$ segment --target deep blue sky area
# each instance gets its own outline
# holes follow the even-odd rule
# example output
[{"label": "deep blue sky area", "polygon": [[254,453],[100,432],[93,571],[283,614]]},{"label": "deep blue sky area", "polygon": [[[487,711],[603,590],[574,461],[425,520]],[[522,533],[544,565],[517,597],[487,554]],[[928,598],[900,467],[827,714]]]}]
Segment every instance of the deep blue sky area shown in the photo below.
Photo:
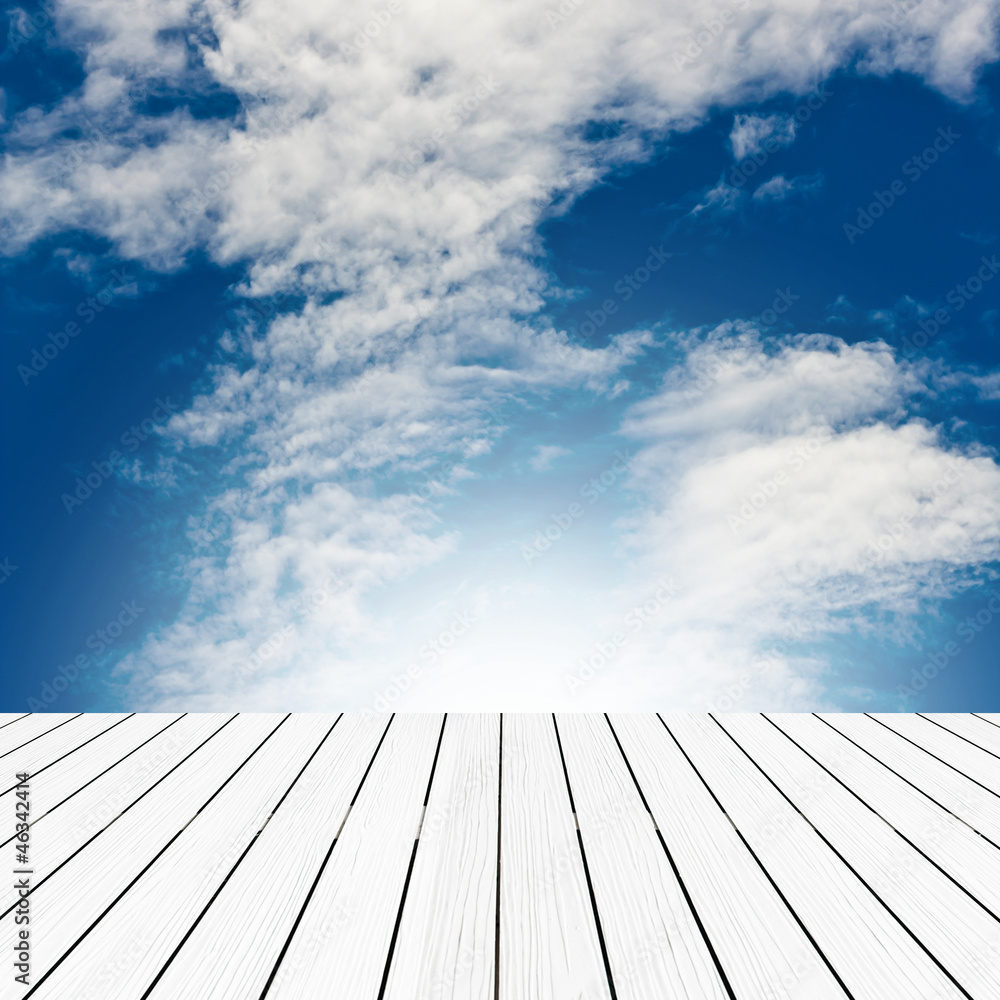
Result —
[{"label": "deep blue sky area", "polygon": [[[773,301],[771,290],[788,289],[798,298],[774,329],[834,332],[848,340],[869,338],[874,329],[862,319],[869,310],[892,308],[906,295],[933,308],[980,267],[980,257],[1000,251],[1000,185],[996,153],[1000,132],[993,109],[1000,94],[1000,70],[986,74],[978,101],[962,108],[909,77],[875,78],[838,74],[822,90],[830,95],[798,129],[795,143],[773,154],[741,187],[748,194],[773,176],[824,178],[818,193],[798,195],[781,204],[754,204],[751,196],[731,214],[688,215],[699,199],[691,194],[733,177],[734,160],[727,144],[735,115],[722,111],[696,131],[675,136],[652,162],[614,177],[576,202],[566,216],[553,219],[543,227],[551,268],[562,283],[584,293],[570,305],[554,312],[557,321],[574,330],[609,297],[619,310],[594,336],[596,340],[657,318],[682,328],[760,315]],[[1000,303],[1000,284],[988,285],[933,345],[960,361],[996,364],[1000,342],[979,319]],[[908,189],[872,227],[850,242],[843,228],[897,179]],[[650,245],[677,255],[627,300],[614,284],[644,264]],[[938,128],[951,129],[960,137],[914,181],[903,169],[936,140]],[[745,109],[763,114],[794,113],[804,101],[788,97]],[[847,322],[827,323],[832,304],[844,295],[857,312]],[[916,323],[907,316],[892,341],[899,344]]]},{"label": "deep blue sky area", "polygon": [[[107,476],[85,501],[68,509],[62,495],[75,496],[74,482],[104,465],[113,449],[130,459],[152,460],[157,437],[139,440],[144,418],[163,426],[158,401],[178,409],[187,404],[225,322],[233,276],[204,263],[174,276],[151,275],[135,264],[102,260],[87,284],[72,280],[47,248],[41,248],[28,259],[6,266],[2,316],[5,387],[0,405],[4,426],[16,430],[4,437],[6,468],[20,470],[4,498],[4,554],[17,569],[2,590],[2,612],[6,651],[26,669],[13,672],[16,704],[38,691],[38,675],[83,654],[96,656],[97,638],[89,648],[86,641],[121,611],[121,602],[137,602],[143,613],[106,651],[102,663],[142,637],[140,630],[155,623],[174,603],[162,592],[164,567],[151,563],[159,533],[151,517],[175,518],[167,499]],[[136,282],[88,323],[75,312],[115,269]],[[81,329],[37,376],[22,377],[17,366],[31,364],[32,353],[75,319]],[[99,708],[108,696],[96,683],[80,693],[88,707]]]},{"label": "deep blue sky area", "polygon": [[[986,74],[976,102],[961,107],[908,77],[872,78],[840,72],[824,87],[829,95],[799,126],[795,142],[773,154],[743,185],[731,209],[693,211],[720,182],[733,180],[732,109],[717,112],[699,129],[670,137],[648,163],[617,172],[541,228],[553,283],[579,291],[573,302],[550,301],[546,319],[596,345],[623,331],[652,324],[681,329],[761,316],[782,289],[796,300],[772,327],[773,333],[824,332],[853,341],[882,337],[899,350],[916,331],[923,307],[932,312],[1000,248],[1000,186],[998,172],[1000,69]],[[163,532],[182,532],[185,509],[168,494],[110,477],[69,513],[61,497],[123,443],[123,437],[166,400],[178,408],[190,402],[235,304],[228,291],[240,275],[195,256],[179,274],[154,274],[71,232],[2,264],[0,393],[6,478],[0,534],[0,558],[16,569],[0,585],[0,625],[7,668],[3,708],[16,711],[80,654],[94,664],[51,708],[104,709],[117,707],[104,671],[156,625],[172,619],[182,595],[168,565],[158,563]],[[1000,711],[1000,619],[984,626],[968,644],[955,630],[991,600],[988,586],[944,605],[935,643],[921,650],[885,644],[882,663],[870,644],[858,645],[856,672],[838,666],[836,683],[873,686],[890,700],[927,656],[955,635],[962,651],[907,704],[914,709]],[[999,280],[986,284],[922,351],[960,366],[996,367],[1000,360]],[[30,52],[0,65],[9,115],[30,104],[48,105],[82,78],[76,57],[33,45]],[[986,448],[1000,447],[996,401],[956,405],[930,402],[922,415],[936,424],[961,416]],[[86,301],[113,282],[115,298],[26,383],[20,370],[76,317]],[[896,180],[906,187],[881,217],[851,242],[843,227]],[[779,201],[752,197],[761,184],[777,176],[808,179],[811,188]],[[670,255],[661,268],[628,297],[614,286],[644,265],[652,246]],[[142,612],[98,657],[93,637],[133,601]],[[501,445],[491,462],[527,461],[527,448],[547,439],[537,427]],[[958,137],[915,181],[905,170],[942,133]],[[740,110],[744,113],[794,113],[804,98],[786,96]],[[494,486],[488,477],[470,490],[498,506],[520,486]],[[617,308],[588,339],[578,335],[580,324],[610,299]],[[559,501],[559,483],[531,486],[539,500],[528,520]],[[597,468],[615,441],[606,434],[573,469]],[[222,93],[193,111],[202,115],[231,113],[231,99]],[[152,464],[158,446],[155,434],[127,455]],[[574,431],[587,439],[592,430],[582,417]],[[837,640],[850,661],[850,639]],[[165,97],[155,113],[177,106]],[[640,382],[656,381],[655,366]]]},{"label": "deep blue sky area", "polygon": [[[774,296],[761,290],[786,290],[799,297],[773,327],[775,332],[823,332],[854,341],[881,337],[907,357],[942,357],[955,364],[993,368],[1000,362],[1000,280],[985,284],[928,343],[913,340],[921,315],[902,301],[909,297],[932,312],[949,304],[946,297],[1000,250],[1000,174],[997,169],[999,72],[994,68],[985,76],[978,101],[961,107],[906,77],[864,78],[841,73],[824,88],[831,96],[799,127],[795,143],[771,155],[742,187],[749,192],[776,174],[791,177],[823,175],[820,191],[778,204],[754,205],[750,196],[731,213],[689,217],[701,190],[733,177],[734,160],[727,144],[734,112],[721,113],[693,132],[674,137],[654,161],[611,178],[543,227],[550,268],[562,283],[582,293],[573,303],[552,308],[553,321],[576,331],[610,297],[618,309],[588,341],[603,343],[612,335],[657,320],[677,330],[761,315]],[[992,596],[989,587],[944,604],[936,634],[939,646],[955,640],[961,650],[932,682],[906,699],[911,710],[966,711],[1000,704],[1000,620],[957,634],[962,621],[983,611]],[[886,695],[912,685],[912,671],[926,663],[921,650],[886,643],[881,653],[844,638],[841,661],[856,665],[836,671],[843,687],[873,684]],[[924,416],[934,422],[973,421],[978,441],[1000,447],[1000,403],[954,404],[928,404]],[[884,215],[851,242],[843,228],[897,179],[907,188]],[[628,298],[614,284],[644,264],[651,245],[676,255]],[[937,138],[939,127],[958,136],[935,163],[912,163]],[[802,99],[784,98],[744,110],[763,114],[794,113]],[[893,327],[865,318],[873,311],[898,309]],[[851,305],[834,308],[841,296]],[[939,651],[930,641],[926,654]]]}]

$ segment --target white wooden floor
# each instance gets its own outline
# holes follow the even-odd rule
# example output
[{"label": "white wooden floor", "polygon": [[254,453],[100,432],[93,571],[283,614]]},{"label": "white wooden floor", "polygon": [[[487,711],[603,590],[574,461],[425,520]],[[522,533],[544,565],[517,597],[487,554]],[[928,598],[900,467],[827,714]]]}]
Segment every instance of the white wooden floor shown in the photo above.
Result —
[{"label": "white wooden floor", "polygon": [[[0,716],[4,850],[13,873],[17,773],[29,771],[30,973],[26,987],[6,960],[0,996],[44,1000],[454,1000],[781,1000],[1000,999],[1000,715],[729,715],[52,715]],[[18,940],[16,875],[5,879],[1,937],[7,957]]]}]

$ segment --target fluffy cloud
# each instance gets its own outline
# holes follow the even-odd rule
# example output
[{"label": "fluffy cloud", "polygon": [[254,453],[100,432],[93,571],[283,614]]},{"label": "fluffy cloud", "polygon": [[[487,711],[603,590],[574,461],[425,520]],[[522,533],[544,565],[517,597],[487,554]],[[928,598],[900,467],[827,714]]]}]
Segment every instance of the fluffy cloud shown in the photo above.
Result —
[{"label": "fluffy cloud", "polygon": [[[717,33],[697,0],[671,4],[568,0],[551,10],[523,0],[501,5],[395,0],[391,4],[194,0],[63,0],[55,18],[59,41],[80,53],[85,82],[51,107],[14,116],[5,126],[8,151],[0,177],[0,248],[15,255],[45,236],[80,228],[108,240],[116,254],[163,271],[181,267],[194,251],[246,270],[241,292],[280,303],[267,328],[227,330],[203,392],[169,424],[175,450],[186,455],[210,444],[226,456],[215,485],[189,526],[197,553],[177,569],[189,592],[180,614],[121,667],[135,701],[151,705],[265,704],[284,683],[334,702],[373,684],[342,644],[384,629],[363,606],[364,595],[451,552],[460,540],[435,522],[434,505],[505,432],[508,413],[559,390],[580,390],[611,399],[629,388],[623,370],[653,344],[649,333],[633,332],[598,350],[581,347],[537,316],[552,290],[538,260],[537,222],[556,200],[566,205],[615,165],[648,157],[653,141],[701,122],[710,110],[807,90],[849,62],[875,73],[913,72],[954,99],[968,99],[981,66],[996,55],[995,6],[988,0],[927,0],[901,20],[894,2],[774,0],[764,12],[740,3]],[[771,372],[803,406],[813,368],[856,362],[875,383],[886,375],[883,361],[801,351],[804,365]],[[841,411],[824,409],[813,426],[793,406],[783,421],[761,402],[774,436],[747,443],[753,455],[772,457]],[[447,460],[449,471],[435,475],[433,498],[384,488],[382,476],[425,471]],[[632,422],[653,432],[657,418],[698,437],[698,409],[668,418],[670,392]],[[915,458],[945,452],[914,429],[886,425],[885,441],[908,442]],[[863,464],[883,439],[857,425],[843,455]],[[284,636],[235,687],[233,665],[246,664],[265,634]],[[763,139],[757,116],[734,131],[733,152]],[[736,413],[755,395],[751,381],[717,402]],[[843,418],[858,419],[857,386],[844,385]],[[593,122],[627,123],[596,143],[587,138]],[[736,476],[756,465],[732,453],[719,467]],[[325,596],[322,615],[297,613],[309,593]],[[295,311],[280,305],[290,293],[306,300]],[[174,109],[153,115],[149,95]],[[787,135],[787,126],[772,122],[768,136]],[[771,522],[762,512],[747,538]],[[643,529],[658,539],[655,516]]]},{"label": "fluffy cloud", "polygon": [[[621,653],[607,683],[661,684],[671,701],[695,710],[729,697],[747,709],[779,701],[801,708],[821,697],[824,682],[813,649],[847,630],[913,640],[915,618],[935,603],[989,577],[983,568],[1000,557],[1000,471],[992,455],[950,442],[942,429],[910,415],[935,382],[930,366],[899,362],[883,342],[849,345],[834,337],[811,335],[764,342],[752,326],[728,324],[705,336],[687,336],[684,363],[670,372],[661,391],[633,408],[624,429],[642,444],[631,466],[635,485],[646,497],[645,509],[626,524],[646,581],[630,593],[638,599],[666,573],[673,578],[678,594]],[[643,663],[684,664],[650,676]],[[704,678],[715,678],[715,688],[705,691]],[[609,695],[594,684],[593,699]]]}]

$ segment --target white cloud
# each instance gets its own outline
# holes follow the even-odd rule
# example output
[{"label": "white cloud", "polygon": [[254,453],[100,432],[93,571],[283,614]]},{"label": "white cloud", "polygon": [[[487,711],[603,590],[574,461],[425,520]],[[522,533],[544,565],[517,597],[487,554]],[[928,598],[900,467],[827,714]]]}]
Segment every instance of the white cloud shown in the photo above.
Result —
[{"label": "white cloud", "polygon": [[779,174],[759,186],[755,191],[753,196],[755,200],[782,202],[795,195],[808,195],[817,193],[824,183],[822,175],[795,177],[790,180]]},{"label": "white cloud", "polygon": [[[741,687],[735,702],[748,709],[778,702],[804,708],[823,696],[823,675],[813,647],[847,630],[863,634],[876,630],[903,643],[920,635],[914,620],[938,602],[988,578],[986,566],[1000,558],[1000,470],[991,454],[950,443],[941,429],[907,416],[917,396],[929,392],[930,366],[899,363],[884,343],[849,344],[832,337],[800,336],[765,344],[751,327],[726,325],[705,338],[689,339],[685,363],[669,375],[661,392],[634,407],[624,429],[642,444],[632,466],[635,487],[644,491],[648,504],[627,525],[646,582],[635,593],[668,571],[675,579],[679,595],[623,655],[604,688],[594,684],[593,699],[608,698],[619,680],[656,689],[689,708],[703,708]],[[684,664],[657,677],[645,664]]]},{"label": "white cloud", "polygon": [[569,449],[556,445],[541,445],[536,447],[535,451],[528,463],[534,471],[539,472],[549,469],[557,458],[571,453]]},{"label": "white cloud", "polygon": [[[229,457],[190,532],[200,548],[178,571],[190,590],[176,621],[159,630],[122,668],[137,703],[209,707],[277,703],[287,684],[334,704],[370,691],[375,682],[344,647],[362,634],[380,642],[386,627],[362,602],[367,593],[452,553],[460,539],[438,525],[428,497],[379,492],[380,473],[419,474],[449,459],[454,467],[431,478],[439,497],[505,432],[508,413],[560,389],[618,396],[629,387],[621,370],[652,344],[649,334],[631,333],[598,350],[579,346],[538,318],[549,278],[538,265],[536,223],[557,197],[566,205],[618,163],[650,156],[653,140],[702,122],[712,108],[740,106],[784,92],[801,94],[858,57],[871,73],[912,72],[955,99],[970,99],[979,68],[996,55],[995,6],[988,0],[927,0],[888,35],[882,22],[895,10],[892,2],[774,0],[765,15],[739,22],[683,67],[670,58],[704,27],[704,6],[693,0],[670,5],[589,0],[557,24],[529,0],[477,7],[407,0],[361,49],[356,41],[372,17],[368,3],[258,0],[235,5],[216,0],[63,0],[56,19],[61,43],[81,52],[85,83],[49,109],[16,115],[6,125],[7,152],[0,177],[0,248],[15,255],[43,237],[79,227],[109,241],[118,255],[160,270],[178,269],[195,250],[220,264],[245,266],[247,295],[302,294],[307,303],[257,331],[228,330],[205,392],[169,425],[177,452],[218,444]],[[778,448],[812,428],[792,399],[816,418],[857,417],[863,385],[906,395],[880,355],[808,351],[770,372],[787,396],[775,410],[765,395],[753,403],[775,427],[755,448]],[[243,108],[237,120],[195,114],[184,105],[160,117],[142,114],[141,80],[160,96],[235,93]],[[251,656],[259,637],[294,620],[294,629],[236,691],[230,666]],[[818,414],[810,390],[825,363],[855,368],[869,383],[840,384]],[[301,590],[321,590],[332,574],[339,582],[319,615],[295,616]],[[939,445],[887,424],[886,439],[930,456]],[[584,138],[594,120],[634,125],[595,145]],[[740,412],[755,399],[752,379],[716,401]],[[714,426],[696,405],[670,426]],[[734,151],[750,148],[753,123],[734,133]],[[767,135],[789,135],[779,121]]]},{"label": "white cloud", "polygon": [[739,204],[742,193],[739,189],[720,180],[718,184],[704,192],[700,197],[698,202],[691,210],[689,214],[694,217],[705,212],[712,214],[727,214],[736,210]]},{"label": "white cloud", "polygon": [[794,142],[796,131],[796,120],[789,114],[774,114],[765,116],[750,114],[737,114],[734,118],[734,123],[729,139],[734,158],[737,162],[764,151],[771,153]]}]

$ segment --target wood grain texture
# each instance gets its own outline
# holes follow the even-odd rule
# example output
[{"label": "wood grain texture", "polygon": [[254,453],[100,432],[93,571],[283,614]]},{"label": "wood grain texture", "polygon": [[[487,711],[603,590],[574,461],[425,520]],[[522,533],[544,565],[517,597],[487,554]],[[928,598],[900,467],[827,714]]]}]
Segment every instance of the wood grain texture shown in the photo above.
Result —
[{"label": "wood grain texture", "polygon": [[[206,807],[199,811],[156,860],[82,939],[77,936],[87,930],[96,908],[92,899],[72,910],[77,945],[35,993],[39,1000],[57,1000],[68,995],[78,1000],[133,1000],[143,994],[225,877],[235,858],[259,831],[300,770],[330,730],[331,721],[327,716],[300,714],[283,721]],[[223,764],[217,774],[228,776],[229,767]],[[119,963],[122,954],[130,955],[130,962]],[[251,898],[244,905],[257,905]]]},{"label": "wood grain texture", "polygon": [[[872,811],[818,765],[801,749],[761,716],[740,716],[724,719],[724,726],[799,808],[813,826],[837,849],[923,947],[925,956],[932,956],[967,990],[975,995],[1000,996],[1000,967],[982,962],[1000,935],[1000,924]],[[907,827],[919,823],[919,819],[906,821]]]},{"label": "wood grain texture", "polygon": [[425,794],[442,723],[442,715],[395,716],[359,796],[349,814],[315,892],[267,994],[268,1000],[299,1000],[304,997],[323,996],[333,988],[338,995],[364,1000],[375,1000],[382,978],[414,842],[419,830]]},{"label": "wood grain texture", "polygon": [[728,995],[656,832],[655,825],[644,804],[607,722],[601,715],[561,715],[557,718],[564,755],[605,938],[617,996],[625,1000],[651,1000],[665,996],[722,1000]]},{"label": "wood grain texture", "polygon": [[925,713],[923,718],[958,735],[969,742],[996,756],[1000,766],[1000,729],[988,722],[968,714],[946,713]]},{"label": "wood grain texture", "polygon": [[829,725],[853,741],[879,761],[937,801],[946,809],[996,844],[1000,846],[1000,794],[986,789],[865,715],[828,714],[820,717]]},{"label": "wood grain texture", "polygon": [[500,719],[498,715],[449,715],[418,847],[385,994],[385,1000],[492,1000],[494,987],[497,838],[499,822]]},{"label": "wood grain texture", "polygon": [[[68,725],[57,728],[28,743],[22,750],[17,751],[18,769],[26,771],[34,777],[40,772],[47,773],[44,784],[48,784],[47,772],[56,761],[69,755],[94,738],[126,720],[127,716],[120,714],[94,714],[81,716]],[[0,802],[4,801],[3,796],[9,795],[16,782],[13,771],[0,782]]]},{"label": "wood grain texture", "polygon": [[[967,889],[996,915],[1000,915],[1000,850],[981,836],[964,821],[953,815],[907,784],[887,768],[859,750],[813,715],[773,715],[769,718],[864,801],[897,832],[906,838],[950,876]],[[897,881],[902,873],[886,872],[886,877]]]},{"label": "wood grain texture", "polygon": [[[53,781],[54,790],[50,795],[48,779],[43,778],[31,786],[32,801],[37,804],[32,832],[32,843],[44,846],[44,850],[33,850],[34,885],[38,885],[85,844],[98,835],[161,779],[201,742],[212,735],[230,716],[185,716],[171,727],[163,729],[139,749],[129,747],[119,756],[112,747],[92,768],[87,782],[75,790],[58,778]],[[4,914],[15,902],[13,886],[5,881],[0,902]]]},{"label": "wood grain texture", "polygon": [[[116,764],[164,729],[180,716],[137,715],[125,719],[122,723],[106,729],[90,742],[47,768],[30,782],[31,798],[31,824],[35,823],[55,808],[77,794],[99,775]],[[0,803],[10,800],[13,789],[0,796]]]},{"label": "wood grain texture", "polygon": [[[743,833],[856,1000],[956,997],[960,994],[801,815],[781,795],[733,743],[718,724],[705,716],[664,715],[664,720],[716,794],[735,826]],[[787,992],[797,1000],[808,1000],[810,993],[793,982]],[[811,790],[815,799],[824,796],[830,779]],[[726,715],[719,718],[727,727],[744,716]]]},{"label": "wood grain texture", "polygon": [[[0,990],[14,1000],[303,1000],[331,996],[362,1000],[995,1000],[1000,994],[1000,758],[1000,716],[885,716],[503,715],[206,715],[68,716],[0,716],[0,743],[32,766],[32,989]],[[11,911],[0,915],[0,941],[9,952],[16,930]],[[6,880],[3,909],[14,906],[13,880]]]},{"label": "wood grain texture", "polygon": [[872,714],[874,719],[941,760],[954,769],[1000,794],[1000,761],[985,750],[968,742],[952,732],[921,717],[899,713],[887,714]]},{"label": "wood grain texture", "polygon": [[[350,804],[389,720],[369,713],[341,718],[293,788],[255,840],[248,854],[150,993],[150,1000],[244,1000],[261,994],[324,859],[345,818]],[[239,858],[241,843],[237,841],[209,866],[229,870]],[[314,952],[300,955],[307,963],[326,938],[318,938]]]},{"label": "wood grain texture", "polygon": [[568,794],[551,717],[547,715],[504,714],[503,820],[501,836],[500,943],[499,1000],[552,997],[593,1000],[610,996]]},{"label": "wood grain texture", "polygon": [[783,996],[789,986],[816,1000],[844,1000],[846,994],[736,832],[733,825],[656,715],[611,714],[611,721],[648,802],[654,818],[677,865],[737,997],[741,1000]]},{"label": "wood grain texture", "polygon": [[[24,770],[21,761],[27,759],[32,743],[39,738],[60,728],[66,729],[83,719],[80,713],[54,713],[52,714],[31,714],[0,730],[0,758],[4,758],[5,774]],[[2,787],[8,787],[6,781]]]},{"label": "wood grain texture", "polygon": [[[36,936],[33,959],[36,976],[43,977],[87,928],[180,830],[193,820],[197,812],[279,723],[282,717],[240,715],[212,739],[211,751],[205,746],[167,776],[164,781],[74,855],[45,881],[38,881],[32,895],[33,907],[45,917],[45,932]],[[12,920],[12,914],[3,918],[3,925]],[[37,851],[43,858],[47,851]]]}]

